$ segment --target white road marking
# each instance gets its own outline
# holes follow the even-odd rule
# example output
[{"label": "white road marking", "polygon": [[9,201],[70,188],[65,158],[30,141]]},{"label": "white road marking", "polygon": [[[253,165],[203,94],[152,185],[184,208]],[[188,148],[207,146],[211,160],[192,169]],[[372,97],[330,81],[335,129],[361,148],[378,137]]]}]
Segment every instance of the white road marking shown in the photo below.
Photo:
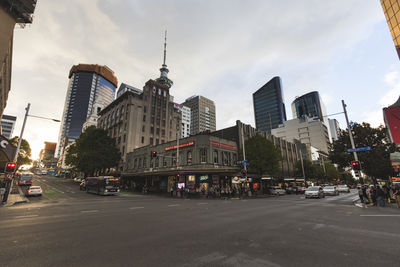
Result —
[{"label": "white road marking", "polygon": [[209,203],[198,203],[198,205],[207,205]]},{"label": "white road marking", "polygon": [[138,209],[142,209],[145,207],[131,207],[128,209],[133,210]]},{"label": "white road marking", "polygon": [[17,216],[15,217],[16,219],[21,218],[28,218],[37,217],[40,215],[25,215],[21,216]]},{"label": "white road marking", "polygon": [[387,215],[383,214],[378,214],[374,215],[361,215],[359,216],[366,217],[400,217],[400,215],[391,215],[385,214]]},{"label": "white road marking", "polygon": [[180,204],[170,204],[172,205],[167,205],[170,207],[180,206]]},{"label": "white road marking", "polygon": [[83,213],[94,213],[100,211],[98,210],[86,210],[82,211],[79,212]]}]

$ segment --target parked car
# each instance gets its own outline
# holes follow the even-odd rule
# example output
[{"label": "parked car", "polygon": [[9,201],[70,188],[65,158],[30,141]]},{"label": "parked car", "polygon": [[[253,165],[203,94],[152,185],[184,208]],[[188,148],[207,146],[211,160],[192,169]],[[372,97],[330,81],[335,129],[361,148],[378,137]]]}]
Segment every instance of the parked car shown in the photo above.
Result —
[{"label": "parked car", "polygon": [[297,192],[296,193],[300,194],[304,194],[306,190],[306,188],[304,187],[297,187]]},{"label": "parked car", "polygon": [[338,187],[338,191],[341,192],[351,193],[350,192],[350,188],[346,185],[339,185]]},{"label": "parked car", "polygon": [[277,186],[272,186],[267,189],[269,189],[269,193],[273,195],[285,195],[286,192],[281,187]]},{"label": "parked car", "polygon": [[318,198],[325,197],[323,190],[321,186],[310,186],[312,187],[308,187],[305,192],[305,198],[314,198],[314,197]]},{"label": "parked car", "polygon": [[339,195],[339,192],[336,186],[325,186],[323,189],[323,193],[326,195],[332,195],[334,196]]},{"label": "parked car", "polygon": [[42,195],[42,191],[41,186],[30,186],[29,189],[28,189],[26,194],[29,196],[40,196]]},{"label": "parked car", "polygon": [[80,184],[80,190],[86,190],[86,184],[85,180],[82,180]]}]

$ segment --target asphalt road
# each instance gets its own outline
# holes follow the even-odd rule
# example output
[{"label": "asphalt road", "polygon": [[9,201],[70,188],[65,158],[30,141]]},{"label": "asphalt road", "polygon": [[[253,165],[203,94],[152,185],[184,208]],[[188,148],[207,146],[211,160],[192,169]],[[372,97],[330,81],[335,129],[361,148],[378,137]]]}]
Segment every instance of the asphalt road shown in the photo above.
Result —
[{"label": "asphalt road", "polygon": [[209,200],[205,199],[185,200],[145,195],[123,194],[119,196],[98,196],[79,191],[79,185],[69,180],[46,177],[42,177],[35,182],[44,188],[44,196],[32,198],[30,203],[0,209],[0,266],[377,266],[399,266],[400,238],[400,213],[397,209],[385,208],[360,208],[353,205],[352,200],[357,197],[355,192],[322,199],[306,199],[300,195],[291,195],[259,199],[237,200]]}]

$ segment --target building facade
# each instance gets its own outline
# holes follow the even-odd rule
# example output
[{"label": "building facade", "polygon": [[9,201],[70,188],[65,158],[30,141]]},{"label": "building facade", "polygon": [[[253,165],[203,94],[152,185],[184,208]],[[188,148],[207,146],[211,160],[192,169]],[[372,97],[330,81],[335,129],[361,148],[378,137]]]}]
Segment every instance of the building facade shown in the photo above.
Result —
[{"label": "building facade", "polygon": [[84,122],[93,111],[93,105],[96,98],[101,98],[105,105],[111,104],[115,97],[115,93],[118,81],[113,71],[106,66],[82,64],[72,66],[69,75],[69,83],[67,91],[62,120],[59,133],[58,144],[56,151],[56,157],[59,158],[62,144],[64,139],[67,138],[68,145],[71,143],[80,136]]},{"label": "building facade", "polygon": [[121,83],[121,84],[117,92],[117,98],[127,91],[135,92],[139,94],[143,93],[141,92],[143,91],[137,88],[124,83]]},{"label": "building facade", "polygon": [[400,59],[400,1],[398,0],[381,0],[381,4],[388,24],[391,33],[395,46],[397,53]]},{"label": "building facade", "polygon": [[332,139],[332,140],[337,141],[340,135],[340,129],[339,122],[335,119],[328,119],[329,123],[329,127]]},{"label": "building facade", "polygon": [[55,169],[57,166],[57,161],[54,156],[55,156],[55,152],[57,145],[57,143],[51,142],[44,142],[45,144],[44,149],[41,150],[39,156],[39,160],[41,164],[41,168],[42,167],[46,169]]},{"label": "building facade", "polygon": [[188,107],[178,104],[179,103],[174,103],[174,107],[181,113],[181,133],[180,137],[182,138],[189,137],[190,135],[191,116],[191,109]]},{"label": "building facade", "polygon": [[0,75],[0,119],[3,114],[7,101],[9,92],[11,88],[12,55],[13,53],[13,35],[16,22],[22,27],[26,24],[32,23],[33,15],[36,5],[36,0],[2,0],[0,3]]},{"label": "building facade", "polygon": [[1,121],[1,135],[2,135],[8,139],[12,138],[13,133],[17,117],[13,116],[5,115],[3,115]]},{"label": "building facade", "polygon": [[264,131],[270,133],[272,129],[276,128],[286,120],[286,114],[282,90],[281,81],[280,77],[274,77],[253,94],[253,101],[255,120],[256,128],[261,131]]},{"label": "building facade", "polygon": [[191,114],[190,135],[194,135],[204,131],[211,131],[211,132],[216,130],[216,110],[215,105],[213,101],[209,99],[199,95],[193,96],[187,99],[182,105],[190,108]]},{"label": "building facade", "polygon": [[306,116],[286,121],[281,127],[272,130],[272,135],[288,141],[292,141],[296,139],[300,141],[301,143],[310,145],[318,149],[325,154],[329,154],[329,148],[330,144],[328,130],[326,126],[318,117],[310,118]]},{"label": "building facade", "polygon": [[383,111],[384,121],[388,131],[389,138],[391,142],[400,146],[400,96],[399,98],[394,104],[389,106],[389,107],[383,109]]},{"label": "building facade", "polygon": [[[236,143],[234,141],[223,139],[207,134],[201,134],[154,146],[147,146],[136,149],[127,155],[127,159],[122,176],[126,183],[140,188],[145,185],[154,192],[170,192],[171,187],[188,188],[191,193],[199,192],[203,189],[206,190],[212,186],[217,186],[220,188],[232,183],[232,179],[240,173],[240,168],[236,163],[238,156],[238,151]],[[154,155],[153,151],[157,152],[155,158]]]}]

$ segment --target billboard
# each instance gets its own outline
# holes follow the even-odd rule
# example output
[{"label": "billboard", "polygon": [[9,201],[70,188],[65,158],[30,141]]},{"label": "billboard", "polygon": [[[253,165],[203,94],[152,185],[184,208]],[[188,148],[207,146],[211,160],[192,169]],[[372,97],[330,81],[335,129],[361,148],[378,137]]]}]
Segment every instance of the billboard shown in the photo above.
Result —
[{"label": "billboard", "polygon": [[384,119],[386,125],[388,129],[391,141],[396,144],[400,145],[400,106],[395,106],[397,107],[393,107],[385,108],[383,109]]}]

